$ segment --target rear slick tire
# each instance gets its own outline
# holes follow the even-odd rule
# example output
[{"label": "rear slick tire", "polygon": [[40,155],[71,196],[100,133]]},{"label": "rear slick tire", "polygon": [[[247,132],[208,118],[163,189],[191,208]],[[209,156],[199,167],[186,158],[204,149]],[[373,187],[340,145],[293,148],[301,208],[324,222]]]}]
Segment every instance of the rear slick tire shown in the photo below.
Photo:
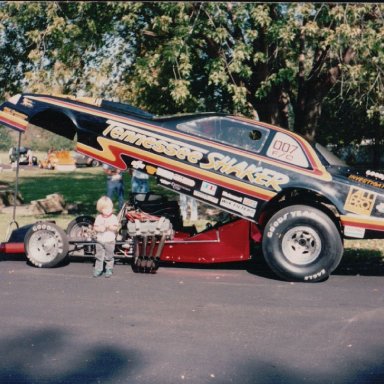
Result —
[{"label": "rear slick tire", "polygon": [[339,263],[343,254],[343,245],[341,235],[335,224],[330,217],[320,210],[309,206],[301,205],[295,205],[284,208],[273,215],[265,227],[262,243],[263,254],[267,263],[274,272],[283,279],[290,281],[315,282],[326,280]]},{"label": "rear slick tire", "polygon": [[35,266],[41,268],[51,268],[56,266],[67,256],[69,248],[69,244],[66,233],[61,228],[54,224],[49,222],[38,222],[31,227],[27,232],[25,236],[24,243],[26,255],[29,261]]}]

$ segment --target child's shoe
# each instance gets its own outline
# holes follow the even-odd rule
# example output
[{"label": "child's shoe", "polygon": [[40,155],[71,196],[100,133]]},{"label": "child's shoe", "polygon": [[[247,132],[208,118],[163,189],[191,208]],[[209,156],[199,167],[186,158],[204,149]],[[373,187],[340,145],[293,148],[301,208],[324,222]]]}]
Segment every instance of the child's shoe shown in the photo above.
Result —
[{"label": "child's shoe", "polygon": [[113,273],[113,270],[111,269],[106,269],[105,276],[107,278],[111,277]]},{"label": "child's shoe", "polygon": [[103,271],[101,270],[94,269],[93,273],[93,277],[98,277],[102,275]]}]

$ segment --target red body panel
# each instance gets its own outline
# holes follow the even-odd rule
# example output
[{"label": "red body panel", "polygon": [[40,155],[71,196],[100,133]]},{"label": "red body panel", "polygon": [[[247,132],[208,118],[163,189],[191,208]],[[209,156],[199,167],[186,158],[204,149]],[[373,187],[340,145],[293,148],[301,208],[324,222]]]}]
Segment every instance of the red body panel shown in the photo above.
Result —
[{"label": "red body panel", "polygon": [[174,240],[166,242],[160,259],[164,261],[170,261],[188,263],[216,263],[248,260],[250,257],[250,246],[251,222],[241,219],[223,225],[217,228],[213,228],[192,236],[184,235],[180,233],[175,235]]}]

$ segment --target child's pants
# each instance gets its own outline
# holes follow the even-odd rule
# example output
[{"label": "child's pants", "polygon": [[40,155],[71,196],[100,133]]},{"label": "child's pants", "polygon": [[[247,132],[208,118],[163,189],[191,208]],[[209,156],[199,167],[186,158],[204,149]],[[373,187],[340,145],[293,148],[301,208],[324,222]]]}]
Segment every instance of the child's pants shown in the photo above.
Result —
[{"label": "child's pants", "polygon": [[106,243],[97,243],[96,246],[96,251],[95,258],[96,260],[95,265],[95,269],[98,270],[102,271],[104,266],[104,261],[106,264],[106,269],[113,269],[114,263],[114,256],[115,242],[110,242]]}]

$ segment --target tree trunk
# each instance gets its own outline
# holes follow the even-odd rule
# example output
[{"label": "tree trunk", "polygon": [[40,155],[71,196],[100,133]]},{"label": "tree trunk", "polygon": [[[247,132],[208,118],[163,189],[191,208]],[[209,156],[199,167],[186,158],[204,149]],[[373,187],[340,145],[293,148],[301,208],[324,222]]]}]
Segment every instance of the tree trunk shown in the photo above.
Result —
[{"label": "tree trunk", "polygon": [[[298,94],[296,102],[293,106],[295,115],[294,130],[305,137],[310,141],[315,141],[316,137],[316,130],[321,111],[322,103],[324,98],[329,92],[333,85],[335,85],[341,74],[340,68],[337,64],[326,71],[321,71],[327,56],[327,49],[316,53],[316,59],[309,74],[305,77],[304,70],[304,64],[305,56],[301,55],[299,61],[298,86]],[[353,49],[347,48],[344,52],[342,59],[342,64],[348,64],[353,60],[354,54]]]},{"label": "tree trunk", "polygon": [[267,98],[262,101],[256,100],[250,103],[254,106],[258,113],[260,120],[264,122],[279,126],[280,127],[288,129],[289,128],[288,119],[288,106],[290,102],[289,98],[286,92],[280,87],[275,87],[270,93]]}]

